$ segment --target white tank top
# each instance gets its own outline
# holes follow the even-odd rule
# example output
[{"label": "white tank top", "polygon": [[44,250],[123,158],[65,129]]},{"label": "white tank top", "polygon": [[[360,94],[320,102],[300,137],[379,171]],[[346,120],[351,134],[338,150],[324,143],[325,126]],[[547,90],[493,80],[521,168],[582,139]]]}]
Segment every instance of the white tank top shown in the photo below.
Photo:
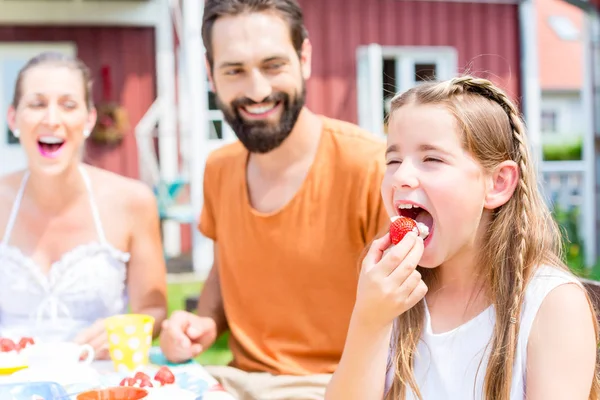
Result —
[{"label": "white tank top", "polygon": [[[491,344],[491,340],[495,323],[495,311],[492,305],[477,316],[466,323],[450,331],[438,334],[432,333],[429,311],[425,305],[425,323],[423,335],[417,347],[414,366],[416,380],[424,400],[478,400],[483,398],[482,393]],[[528,341],[534,320],[543,301],[550,291],[562,284],[574,283],[583,288],[580,282],[571,274],[553,267],[545,266],[538,269],[527,286],[521,317],[518,343],[512,377],[511,400],[524,400],[525,396],[527,352]],[[394,370],[390,368],[386,377],[386,393],[391,384]],[[417,398],[410,389],[406,400],[413,400]]]},{"label": "white tank top", "polygon": [[97,234],[97,240],[90,243],[82,244],[64,254],[57,262],[53,263],[47,274],[29,257],[22,253],[20,249],[9,244],[10,236],[17,220],[18,211],[24,192],[29,174],[25,174],[10,215],[4,236],[0,244],[0,337],[18,338],[24,336],[31,336],[41,341],[50,342],[71,340],[82,330],[88,327],[98,319],[125,312],[127,304],[126,291],[126,266],[130,255],[112,246],[106,239],[92,191],[91,182],[85,169],[81,166],[80,171],[88,193],[91,211]]}]

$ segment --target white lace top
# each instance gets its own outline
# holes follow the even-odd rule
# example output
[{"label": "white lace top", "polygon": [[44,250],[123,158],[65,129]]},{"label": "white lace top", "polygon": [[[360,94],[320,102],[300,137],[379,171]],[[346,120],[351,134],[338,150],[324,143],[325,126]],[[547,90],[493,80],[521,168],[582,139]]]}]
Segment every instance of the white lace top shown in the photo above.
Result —
[{"label": "white lace top", "polygon": [[89,196],[91,210],[97,232],[97,241],[78,246],[62,255],[61,259],[52,264],[47,275],[31,258],[9,243],[29,174],[25,174],[10,215],[4,237],[0,243],[0,337],[12,337],[31,336],[43,341],[67,341],[72,339],[82,330],[89,326],[98,319],[125,312],[127,304],[126,295],[126,267],[130,255],[112,246],[106,239],[91,188],[91,183],[86,171],[80,168]]}]

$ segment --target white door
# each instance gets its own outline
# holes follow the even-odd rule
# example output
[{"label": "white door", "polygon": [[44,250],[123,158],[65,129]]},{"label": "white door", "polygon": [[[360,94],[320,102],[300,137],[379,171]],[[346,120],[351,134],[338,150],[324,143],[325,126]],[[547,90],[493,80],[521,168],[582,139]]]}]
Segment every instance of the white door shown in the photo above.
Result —
[{"label": "white door", "polygon": [[73,43],[65,42],[41,43],[21,43],[0,43],[0,176],[6,174],[25,168],[27,164],[26,157],[20,146],[18,141],[12,134],[6,121],[7,110],[12,102],[16,80],[19,70],[32,58],[45,51],[51,51],[60,52],[68,55],[75,56],[76,52],[76,48]]}]

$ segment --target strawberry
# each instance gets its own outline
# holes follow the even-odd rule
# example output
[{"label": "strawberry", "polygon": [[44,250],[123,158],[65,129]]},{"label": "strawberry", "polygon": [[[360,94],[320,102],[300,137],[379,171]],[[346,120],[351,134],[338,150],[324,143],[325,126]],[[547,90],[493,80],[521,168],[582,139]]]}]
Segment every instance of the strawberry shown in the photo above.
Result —
[{"label": "strawberry", "polygon": [[149,380],[142,380],[139,385],[140,388],[149,387],[153,387],[153,385],[151,381]]},{"label": "strawberry", "polygon": [[163,385],[169,384],[173,384],[175,382],[175,378],[174,375],[168,367],[164,366],[163,365],[157,372],[154,378],[155,380],[159,382]]},{"label": "strawberry", "polygon": [[19,342],[17,346],[20,350],[24,349],[29,345],[34,345],[35,343],[33,339],[29,337],[22,337]]},{"label": "strawberry", "polygon": [[150,380],[150,377],[146,374],[143,372],[139,371],[134,375],[133,379],[137,381],[138,380],[144,381],[145,380]]},{"label": "strawberry", "polygon": [[130,377],[126,377],[120,382],[119,386],[131,387],[135,385],[136,382],[135,379],[134,379]]},{"label": "strawberry", "polygon": [[389,230],[392,243],[395,245],[401,241],[407,233],[414,230],[418,235],[418,230],[416,222],[413,219],[403,216],[393,218]]},{"label": "strawberry", "polygon": [[11,339],[5,338],[1,338],[0,341],[0,352],[9,352],[14,350],[18,350],[16,345]]}]

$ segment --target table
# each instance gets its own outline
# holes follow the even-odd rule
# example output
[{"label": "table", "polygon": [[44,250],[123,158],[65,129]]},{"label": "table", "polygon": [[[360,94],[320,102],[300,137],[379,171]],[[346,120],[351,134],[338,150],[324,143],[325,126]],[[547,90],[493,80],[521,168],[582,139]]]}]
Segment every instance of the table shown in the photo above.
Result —
[{"label": "table", "polygon": [[[99,360],[87,365],[76,364],[72,365],[53,365],[46,367],[33,367],[18,372],[13,375],[0,377],[0,385],[6,383],[51,381],[59,383],[74,400],[76,394],[90,389],[117,386],[124,377],[134,375],[115,371],[111,360]],[[150,365],[143,370],[152,376],[161,365],[167,365],[175,375],[176,385],[193,393],[204,400],[218,399],[227,400],[236,400],[233,396],[225,391],[203,366],[193,361],[180,364],[172,364],[167,361],[158,347],[153,347],[150,352]]]}]

